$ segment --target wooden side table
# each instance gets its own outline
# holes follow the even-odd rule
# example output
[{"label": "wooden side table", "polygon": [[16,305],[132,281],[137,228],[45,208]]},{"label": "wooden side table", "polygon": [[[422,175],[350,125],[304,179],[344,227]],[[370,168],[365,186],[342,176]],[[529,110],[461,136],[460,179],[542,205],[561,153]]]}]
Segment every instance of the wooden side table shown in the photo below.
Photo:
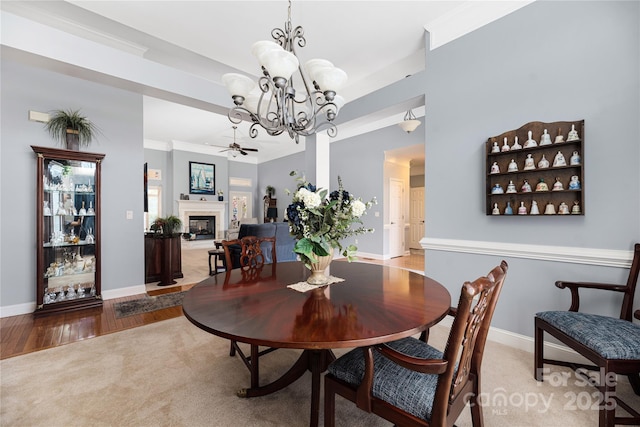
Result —
[{"label": "wooden side table", "polygon": [[[216,248],[208,251],[209,257],[209,276],[214,275],[218,273],[221,268],[224,272],[226,269],[225,254],[224,250],[221,246],[221,242],[215,241]],[[212,257],[213,259],[213,265],[212,262]]]}]

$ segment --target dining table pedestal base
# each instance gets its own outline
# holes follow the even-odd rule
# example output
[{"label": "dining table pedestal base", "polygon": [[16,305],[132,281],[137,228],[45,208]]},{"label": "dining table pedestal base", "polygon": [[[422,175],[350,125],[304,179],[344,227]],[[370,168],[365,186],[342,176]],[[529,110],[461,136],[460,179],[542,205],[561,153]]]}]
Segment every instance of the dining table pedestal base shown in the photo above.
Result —
[{"label": "dining table pedestal base", "polygon": [[312,373],[312,383],[310,425],[312,427],[317,427],[319,422],[320,397],[321,375],[336,358],[334,354],[330,349],[309,350],[304,350],[293,366],[278,379],[268,384],[261,386],[259,384],[258,357],[254,357],[254,352],[257,352],[257,346],[252,345],[251,382],[251,387],[241,389],[236,393],[240,397],[246,398],[263,396],[281,390],[294,382],[308,371]]}]

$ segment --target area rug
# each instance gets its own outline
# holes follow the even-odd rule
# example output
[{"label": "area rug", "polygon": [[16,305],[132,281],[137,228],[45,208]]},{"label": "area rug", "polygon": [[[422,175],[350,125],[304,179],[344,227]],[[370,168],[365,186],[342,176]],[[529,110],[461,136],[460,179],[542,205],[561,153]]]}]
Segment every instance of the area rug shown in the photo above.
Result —
[{"label": "area rug", "polygon": [[116,318],[120,318],[138,314],[150,312],[174,306],[181,305],[186,291],[181,291],[155,296],[146,296],[142,298],[134,300],[119,302],[114,304],[115,314]]}]

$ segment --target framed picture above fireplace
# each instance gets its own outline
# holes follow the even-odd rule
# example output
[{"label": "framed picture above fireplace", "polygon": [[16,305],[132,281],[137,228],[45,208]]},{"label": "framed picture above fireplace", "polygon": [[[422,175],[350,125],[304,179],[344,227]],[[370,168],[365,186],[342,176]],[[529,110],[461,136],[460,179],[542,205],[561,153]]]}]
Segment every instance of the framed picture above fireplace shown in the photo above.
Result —
[{"label": "framed picture above fireplace", "polygon": [[189,194],[215,194],[215,165],[206,163],[195,162],[189,161]]}]

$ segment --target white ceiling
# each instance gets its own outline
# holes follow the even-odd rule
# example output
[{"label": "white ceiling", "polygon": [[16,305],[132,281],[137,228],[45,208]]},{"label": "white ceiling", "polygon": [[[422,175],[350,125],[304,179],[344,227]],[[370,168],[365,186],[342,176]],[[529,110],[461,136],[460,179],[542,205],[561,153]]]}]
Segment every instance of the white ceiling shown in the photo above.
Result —
[{"label": "white ceiling", "polygon": [[[287,17],[287,1],[7,1],[0,2],[2,10],[33,19],[72,33],[219,82],[222,74],[233,70],[254,76],[259,73],[259,66],[250,52],[251,45],[257,40],[269,40],[272,28],[283,27]],[[292,25],[304,27],[307,44],[296,51],[302,63],[311,58],[326,58],[349,74],[348,84],[341,92],[348,102],[424,69],[424,32],[427,28],[431,34],[431,50],[528,4],[532,0],[472,1],[352,1],[298,0],[292,3]],[[203,145],[226,146],[233,141],[233,130],[227,117],[146,96],[144,102],[144,141],[163,143],[180,142]],[[287,137],[273,138],[261,131],[258,139],[247,138],[248,125],[239,125],[238,143],[260,149],[259,155],[251,154],[258,163],[304,149],[304,143],[297,145]],[[398,106],[397,111],[388,113],[387,123],[401,120],[405,106]],[[424,149],[399,155],[398,160],[424,155]],[[349,134],[348,123],[339,128],[339,134]]]}]

